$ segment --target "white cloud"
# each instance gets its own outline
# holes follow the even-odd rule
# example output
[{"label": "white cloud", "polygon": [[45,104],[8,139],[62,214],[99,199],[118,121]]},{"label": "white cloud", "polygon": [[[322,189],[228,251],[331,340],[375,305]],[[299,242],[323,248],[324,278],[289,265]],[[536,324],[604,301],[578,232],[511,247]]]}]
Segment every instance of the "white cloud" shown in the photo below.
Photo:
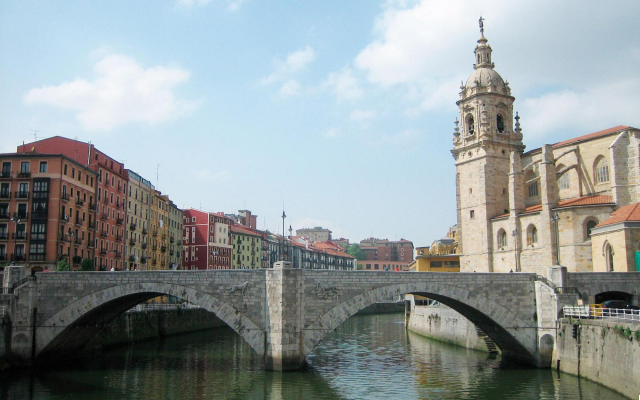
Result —
[{"label": "white cloud", "polygon": [[292,79],[283,84],[280,90],[281,95],[285,97],[296,95],[300,93],[301,87],[299,83],[295,80]]},{"label": "white cloud", "polygon": [[325,137],[331,138],[339,136],[340,132],[341,131],[337,128],[335,127],[332,127],[325,133]]},{"label": "white cloud", "polygon": [[331,73],[324,83],[324,86],[333,89],[337,97],[338,101],[344,101],[342,100],[353,101],[362,97],[364,93],[357,79],[350,68],[345,68],[341,71],[336,73]]},{"label": "white cloud", "polygon": [[640,115],[637,111],[640,103],[640,79],[627,80],[595,86],[585,90],[564,90],[547,93],[535,98],[525,98],[519,104],[522,128],[525,138],[542,138],[552,133],[568,131],[576,135],[581,135],[619,125],[640,126]]},{"label": "white cloud", "polygon": [[350,115],[350,119],[353,121],[362,122],[371,120],[376,118],[377,114],[376,110],[353,110]]},{"label": "white cloud", "polygon": [[145,69],[132,58],[116,54],[106,55],[94,65],[94,71],[96,76],[93,81],[78,79],[58,85],[32,89],[23,97],[26,105],[44,104],[76,112],[76,120],[88,131],[109,130],[119,125],[135,122],[157,123],[178,118],[190,114],[198,106],[198,102],[188,101],[176,99],[174,91],[176,85],[189,81],[190,72],[181,68],[159,66]]},{"label": "white cloud", "polygon": [[200,170],[192,171],[192,173],[198,180],[212,182],[226,182],[230,180],[231,176],[230,172],[226,170],[218,171],[213,171],[209,169],[202,169]]},{"label": "white cloud", "polygon": [[286,80],[291,76],[304,68],[316,59],[316,55],[315,50],[308,45],[304,48],[291,53],[287,56],[285,60],[278,59],[275,61],[276,67],[274,72],[267,77],[262,79],[261,84],[270,84],[279,81]]}]

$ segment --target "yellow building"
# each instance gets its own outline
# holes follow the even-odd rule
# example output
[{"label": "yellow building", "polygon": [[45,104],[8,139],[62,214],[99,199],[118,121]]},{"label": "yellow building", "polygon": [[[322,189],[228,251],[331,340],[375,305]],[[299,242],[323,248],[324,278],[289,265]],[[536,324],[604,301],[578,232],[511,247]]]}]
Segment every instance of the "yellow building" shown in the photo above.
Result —
[{"label": "yellow building", "polygon": [[454,236],[456,235],[451,233],[456,231],[452,228],[447,235],[448,237],[434,241],[431,246],[416,247],[416,258],[409,266],[410,272],[460,272],[460,257],[457,253],[458,246]]}]

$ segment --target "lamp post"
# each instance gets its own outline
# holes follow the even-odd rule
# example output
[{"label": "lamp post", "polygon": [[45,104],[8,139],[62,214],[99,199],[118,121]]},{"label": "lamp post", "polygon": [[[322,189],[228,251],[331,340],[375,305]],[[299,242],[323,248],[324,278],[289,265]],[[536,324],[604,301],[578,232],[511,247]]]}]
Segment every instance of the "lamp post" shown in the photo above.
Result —
[{"label": "lamp post", "polygon": [[70,243],[70,252],[68,256],[70,266],[70,270],[72,270],[73,262],[73,244],[75,236],[76,236],[74,232],[70,230],[69,230],[67,234],[68,239],[69,237]]},{"label": "lamp post", "polygon": [[18,217],[16,213],[15,212],[10,220],[10,221],[14,223],[14,239],[13,237],[14,243],[13,256],[12,265],[15,265],[16,258],[17,240],[17,226],[21,221],[19,217]]},{"label": "lamp post", "polygon": [[557,211],[553,211],[551,218],[551,221],[555,223],[555,235],[556,259],[556,265],[560,265],[559,241],[559,222],[560,218]]}]

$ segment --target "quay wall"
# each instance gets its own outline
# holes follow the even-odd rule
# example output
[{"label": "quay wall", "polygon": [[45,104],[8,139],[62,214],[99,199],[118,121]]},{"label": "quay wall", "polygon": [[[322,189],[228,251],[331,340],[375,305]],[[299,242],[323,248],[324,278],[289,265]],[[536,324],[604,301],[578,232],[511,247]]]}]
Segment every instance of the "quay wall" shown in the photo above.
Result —
[{"label": "quay wall", "polygon": [[190,309],[156,310],[126,312],[120,315],[104,327],[86,346],[86,350],[95,350],[106,346],[130,343],[167,336],[226,326],[223,322],[212,313],[200,308],[192,308]]},{"label": "quay wall", "polygon": [[[556,337],[556,343],[553,354],[552,368],[567,373],[591,380],[633,399],[640,395],[640,324],[598,320],[588,320],[584,319],[571,321],[567,319],[560,319]],[[574,324],[577,328],[575,338],[573,334]]]},{"label": "quay wall", "polygon": [[480,351],[488,352],[489,350],[485,341],[478,336],[474,324],[454,310],[448,307],[440,305],[432,305],[428,306],[414,306],[410,314],[407,319],[407,329],[420,335],[440,341]]},{"label": "quay wall", "polygon": [[377,314],[396,313],[400,313],[404,312],[404,308],[405,306],[403,302],[399,303],[395,302],[381,302],[379,303],[375,303],[359,311],[358,311],[357,315],[368,314]]}]

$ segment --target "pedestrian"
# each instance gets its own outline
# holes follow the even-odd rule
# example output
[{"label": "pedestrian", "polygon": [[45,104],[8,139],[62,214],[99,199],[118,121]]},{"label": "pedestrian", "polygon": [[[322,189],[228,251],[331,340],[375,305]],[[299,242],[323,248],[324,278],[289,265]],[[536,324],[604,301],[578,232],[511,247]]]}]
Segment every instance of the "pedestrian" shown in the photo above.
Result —
[{"label": "pedestrian", "polygon": [[110,270],[112,272],[116,271],[115,270],[113,266],[112,266]]},{"label": "pedestrian", "polygon": [[47,267],[46,266],[44,272],[49,272],[49,268]]}]

